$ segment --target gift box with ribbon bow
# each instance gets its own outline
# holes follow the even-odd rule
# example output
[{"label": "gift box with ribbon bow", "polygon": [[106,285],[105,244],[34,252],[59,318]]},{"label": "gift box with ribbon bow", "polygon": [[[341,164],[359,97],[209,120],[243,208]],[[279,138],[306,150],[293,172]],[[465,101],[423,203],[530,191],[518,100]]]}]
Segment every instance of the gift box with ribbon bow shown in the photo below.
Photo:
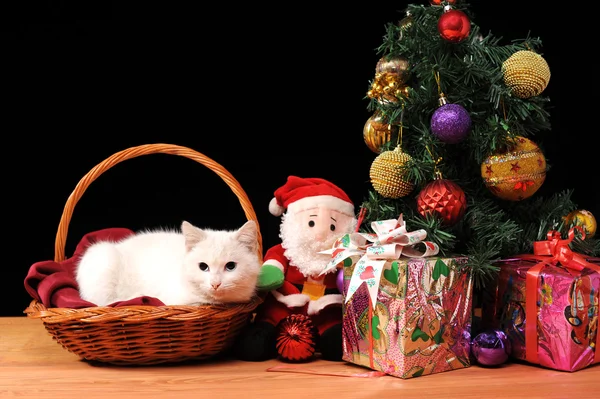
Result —
[{"label": "gift box with ribbon bow", "polygon": [[343,329],[343,360],[402,378],[409,378],[451,370],[469,367],[470,336],[472,296],[472,276],[465,266],[467,257],[440,258],[436,256],[439,250],[436,244],[424,240],[427,233],[423,230],[408,232],[401,214],[398,220],[377,221],[370,224],[375,234],[355,233],[341,237],[329,252],[333,258],[324,272],[336,267],[343,267],[344,278]]},{"label": "gift box with ribbon bow", "polygon": [[569,245],[574,238],[576,229],[585,237],[584,230],[577,226],[569,231],[567,239],[562,239],[561,234],[555,231],[547,232],[547,240],[533,242],[533,254],[523,254],[497,263],[500,268],[498,276],[495,303],[492,308],[493,314],[487,318],[492,327],[504,330],[511,341],[513,358],[536,364],[553,369],[572,372],[600,362],[599,319],[598,314],[600,283],[600,258],[588,258],[572,251]]}]

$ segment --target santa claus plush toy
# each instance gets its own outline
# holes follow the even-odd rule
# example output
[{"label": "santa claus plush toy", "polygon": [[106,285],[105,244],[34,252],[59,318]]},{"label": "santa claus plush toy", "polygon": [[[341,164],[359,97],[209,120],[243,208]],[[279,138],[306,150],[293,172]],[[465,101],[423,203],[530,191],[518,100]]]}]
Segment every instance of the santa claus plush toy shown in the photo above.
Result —
[{"label": "santa claus plush toy", "polygon": [[331,248],[336,240],[345,234],[353,232],[357,223],[354,205],[345,192],[327,180],[320,178],[304,178],[289,176],[286,183],[275,191],[274,197],[269,204],[269,211],[276,216],[281,216],[280,233],[282,242],[266,250],[258,288],[269,291],[263,303],[258,307],[255,319],[240,335],[236,343],[236,351],[239,358],[250,361],[260,361],[276,357],[290,361],[306,361],[318,352],[322,359],[340,361],[342,357],[342,296],[336,285],[336,271],[321,275],[332,255],[318,253]]}]

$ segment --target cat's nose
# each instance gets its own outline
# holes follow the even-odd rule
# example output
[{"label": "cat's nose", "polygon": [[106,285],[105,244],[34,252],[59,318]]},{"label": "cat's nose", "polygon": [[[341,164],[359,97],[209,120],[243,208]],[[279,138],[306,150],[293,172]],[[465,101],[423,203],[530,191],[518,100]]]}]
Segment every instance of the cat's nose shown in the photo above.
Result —
[{"label": "cat's nose", "polygon": [[211,284],[213,288],[213,289],[217,290],[220,287],[221,283],[214,283],[212,284]]}]

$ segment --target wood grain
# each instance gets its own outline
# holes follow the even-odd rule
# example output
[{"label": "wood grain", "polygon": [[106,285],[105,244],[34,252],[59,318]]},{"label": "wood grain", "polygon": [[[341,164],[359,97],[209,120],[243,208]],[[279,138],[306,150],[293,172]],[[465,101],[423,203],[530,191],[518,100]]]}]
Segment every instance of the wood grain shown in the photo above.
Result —
[{"label": "wood grain", "polygon": [[[474,365],[469,368],[404,380],[390,376],[363,378],[352,376],[370,370],[348,363],[317,360],[299,365],[288,365],[276,360],[261,362],[245,362],[229,359],[224,359],[167,366],[121,367],[91,364],[81,360],[54,341],[46,331],[41,321],[24,317],[0,317],[0,397],[81,399],[104,398],[243,398],[311,399],[322,398],[334,399],[349,398],[487,398],[495,397],[512,398],[598,398],[600,391],[600,366],[596,365],[573,373],[550,370],[533,365],[509,363],[499,368],[482,368]],[[269,371],[271,367],[291,366],[290,372]]]}]

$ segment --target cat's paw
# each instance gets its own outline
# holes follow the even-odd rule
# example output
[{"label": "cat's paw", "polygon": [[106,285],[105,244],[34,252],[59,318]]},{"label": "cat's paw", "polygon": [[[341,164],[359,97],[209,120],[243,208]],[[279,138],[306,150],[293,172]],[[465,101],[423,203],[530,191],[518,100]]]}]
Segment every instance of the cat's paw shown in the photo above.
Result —
[{"label": "cat's paw", "polygon": [[260,291],[270,291],[278,288],[282,286],[284,282],[284,273],[279,267],[267,264],[266,264],[261,267],[258,278],[257,285],[257,289]]}]

